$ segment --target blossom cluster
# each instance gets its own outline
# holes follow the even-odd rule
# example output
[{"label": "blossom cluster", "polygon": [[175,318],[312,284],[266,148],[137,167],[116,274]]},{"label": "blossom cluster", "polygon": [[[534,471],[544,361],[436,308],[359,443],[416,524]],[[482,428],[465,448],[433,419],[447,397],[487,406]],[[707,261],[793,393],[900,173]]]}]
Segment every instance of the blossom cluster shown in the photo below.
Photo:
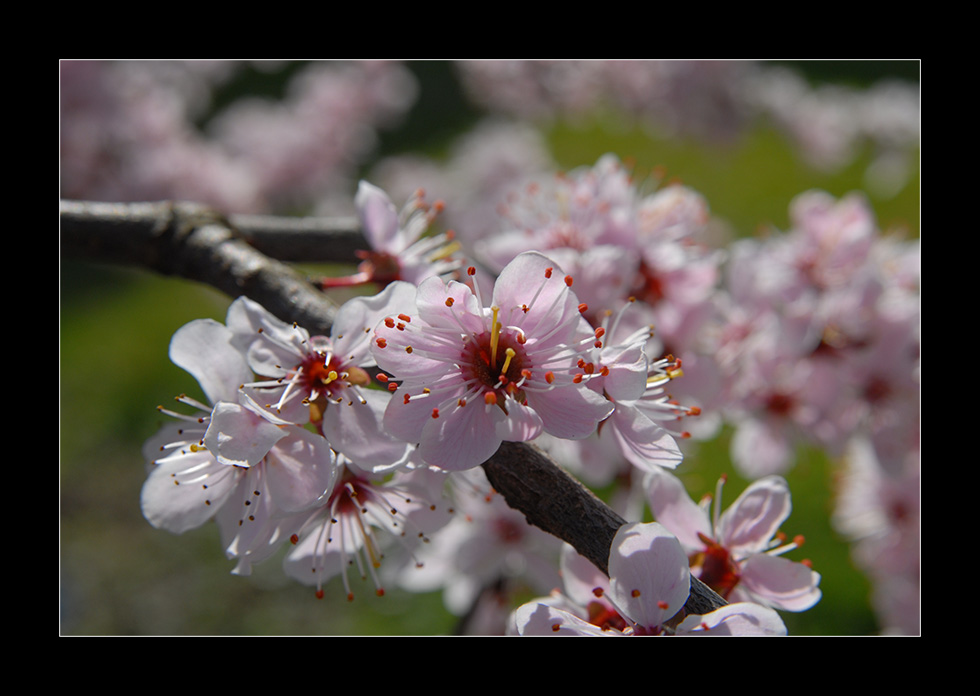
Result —
[{"label": "blossom cluster", "polygon": [[[721,482],[712,502],[693,503],[672,471],[683,461],[687,422],[696,422],[702,410],[671,393],[685,374],[682,359],[664,352],[669,345],[689,351],[702,366],[700,328],[685,335],[684,326],[717,328],[729,295],[718,288],[724,256],[698,240],[710,217],[702,197],[678,185],[641,197],[616,158],[608,156],[593,167],[555,178],[547,191],[533,185],[502,208],[505,233],[475,241],[469,255],[457,235],[428,231],[439,210],[414,195],[400,212],[382,189],[362,181],[355,200],[369,246],[357,280],[379,289],[344,302],[329,336],[312,336],[300,326],[285,323],[245,296],[233,301],[224,323],[200,319],[177,331],[171,344],[171,359],[197,378],[208,403],[178,397],[197,414],[165,409],[178,420],[147,442],[148,477],[141,497],[144,514],[153,525],[179,534],[214,519],[238,575],[285,548],[285,573],[324,594],[324,583],[338,574],[352,599],[351,569],[371,581],[379,595],[391,584],[410,590],[442,589],[451,612],[484,617],[474,630],[518,633],[614,630],[634,635],[697,632],[784,634],[777,611],[806,611],[820,600],[820,575],[806,563],[785,558],[803,539],[786,543],[781,529],[791,510],[789,488],[777,471],[760,477],[722,514]],[[572,553],[557,540],[526,526],[489,486],[480,468],[504,441],[534,442],[592,481],[610,473],[595,464],[617,462],[634,473],[625,512],[646,505],[658,523],[625,526],[611,551],[609,582],[592,585],[599,605],[555,594],[509,613],[505,588],[513,577],[544,594],[572,581],[571,565],[558,575],[558,561]],[[697,577],[731,603],[721,611],[701,617],[680,617],[692,577]],[[622,594],[625,581],[631,597],[657,597],[637,603]],[[718,374],[725,374],[725,350],[719,350]]]},{"label": "blossom cluster", "polygon": [[[273,61],[108,61],[72,60],[61,62],[61,195],[66,198],[110,201],[189,200],[240,213],[256,213],[322,206],[331,192],[347,189],[356,167],[375,149],[379,131],[398,121],[416,99],[418,87],[410,72],[401,64],[388,62],[317,62],[295,68]],[[225,104],[224,92],[240,90],[235,81],[282,71],[291,75],[282,99],[252,97]]]}]

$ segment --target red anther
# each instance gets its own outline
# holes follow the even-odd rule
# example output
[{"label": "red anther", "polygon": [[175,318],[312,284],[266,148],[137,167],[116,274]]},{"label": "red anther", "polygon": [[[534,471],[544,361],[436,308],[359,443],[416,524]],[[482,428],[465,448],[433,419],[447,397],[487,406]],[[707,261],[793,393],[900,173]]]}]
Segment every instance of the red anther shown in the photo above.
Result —
[{"label": "red anther", "polygon": [[521,375],[526,379],[531,379],[532,375],[531,371],[527,369],[522,369],[521,371]]},{"label": "red anther", "polygon": [[485,393],[484,396],[485,403],[488,405],[497,405],[497,398],[494,392],[490,391]]},{"label": "red anther", "polygon": [[445,300],[445,305],[448,307],[452,307],[454,303],[454,298],[450,297]]},{"label": "red anther", "polygon": [[588,305],[585,303],[580,303],[578,306],[578,311],[583,314],[587,312],[588,310]]},{"label": "red anther", "polygon": [[603,596],[604,595],[604,591],[602,587],[597,587],[592,590],[593,595],[597,597],[598,598]]},{"label": "red anther", "polygon": [[578,362],[577,360],[577,365],[579,368],[583,368],[586,364],[583,358],[579,358]]},{"label": "red anther", "polygon": [[441,199],[436,201],[432,204],[436,212],[441,212],[445,207],[445,203]]},{"label": "red anther", "polygon": [[603,342],[598,340],[594,342],[594,347],[598,349],[601,348],[602,348]]},{"label": "red anther", "polygon": [[561,627],[561,623],[554,623],[551,628],[554,632],[558,632],[559,631]]},{"label": "red anther", "polygon": [[455,240],[454,239],[456,235],[456,234],[454,230],[448,230],[444,233],[449,241]]},{"label": "red anther", "polygon": [[380,372],[377,376],[378,381],[384,383],[388,382],[389,378],[386,374]]},{"label": "red anther", "polygon": [[293,533],[290,537],[290,542],[294,545],[298,543],[299,539],[298,535]]},{"label": "red anther", "polygon": [[596,338],[601,338],[605,333],[605,329],[601,327],[595,329],[595,334]]},{"label": "red anther", "polygon": [[700,415],[701,411],[700,407],[694,406],[689,408],[689,415],[694,416]]},{"label": "red anther", "polygon": [[509,381],[505,375],[501,374],[500,376],[499,374],[498,380],[502,386],[506,386],[507,385]]},{"label": "red anther", "polygon": [[631,596],[635,598],[640,596],[641,594],[640,590],[634,588],[631,592]]},{"label": "red anther", "polygon": [[657,605],[660,609],[665,610],[669,608],[669,604],[665,601],[661,600],[657,602]]},{"label": "red anther", "polygon": [[396,323],[396,328],[401,331],[404,331],[405,329],[405,324],[401,322],[400,321],[397,325]]},{"label": "red anther", "polygon": [[381,348],[385,348],[386,346],[386,339],[380,337],[376,339],[376,344]]},{"label": "red anther", "polygon": [[384,319],[384,321],[385,325],[389,328],[394,328],[395,324],[394,320],[390,317],[388,317]]},{"label": "red anther", "polygon": [[319,599],[323,599],[324,595],[324,593],[323,589],[317,589],[315,593],[316,598]]},{"label": "red anther", "polygon": [[467,274],[471,276],[474,276],[476,272],[476,268],[473,266],[471,266],[467,268]]},{"label": "red anther", "polygon": [[610,371],[608,367],[609,366],[603,366],[601,370],[600,369],[600,374],[603,376],[608,376]]},{"label": "red anther", "polygon": [[548,371],[545,375],[545,381],[550,384],[554,382],[555,376],[553,372],[552,371]]},{"label": "red anther", "polygon": [[352,600],[353,602],[354,597],[353,593],[348,593],[347,597],[347,601],[351,602]]},{"label": "red anther", "polygon": [[793,543],[798,547],[803,545],[805,541],[805,539],[803,535],[798,535],[793,538]]},{"label": "red anther", "polygon": [[594,373],[595,369],[595,367],[593,363],[587,363],[583,368],[585,373],[590,375]]},{"label": "red anther", "polygon": [[683,439],[687,439],[691,438],[691,433],[687,431],[681,432],[681,436]]},{"label": "red anther", "polygon": [[413,352],[413,348],[410,346],[406,346],[405,349],[406,353],[412,354],[411,353]]},{"label": "red anther", "polygon": [[552,267],[548,267],[545,271],[545,277],[549,279],[552,275],[553,269]]},{"label": "red anther", "polygon": [[412,322],[411,321],[411,317],[405,314],[399,314],[398,317],[401,321],[408,323]]},{"label": "red anther", "polygon": [[522,310],[525,314],[528,313],[530,308],[525,304],[522,305]]},{"label": "red anther", "polygon": [[467,402],[465,398],[459,398],[458,401],[458,406],[463,407],[465,406]]},{"label": "red anther", "polygon": [[574,383],[581,383],[584,377],[584,374],[579,373],[579,374],[574,375],[573,380]]},{"label": "red anther", "polygon": [[517,334],[516,339],[518,343],[522,345],[526,343],[527,339],[525,335],[523,334]]},{"label": "red anther", "polygon": [[387,387],[388,391],[393,393],[397,390],[398,386],[395,382],[390,382]]},{"label": "red anther", "polygon": [[376,594],[379,598],[380,597],[384,596],[385,592],[383,588],[379,588],[376,590]]},{"label": "red anther", "polygon": [[801,564],[807,567],[812,569],[812,560],[810,559],[804,559],[800,561]]},{"label": "red anther", "polygon": [[432,411],[432,418],[438,418],[439,416],[439,409],[435,407]]},{"label": "red anther", "polygon": [[567,286],[571,287],[573,283],[573,279],[571,275],[566,275],[564,279],[565,282]]},{"label": "red anther", "polygon": [[410,400],[410,394],[406,393],[403,398],[403,402],[404,404],[408,404]]}]

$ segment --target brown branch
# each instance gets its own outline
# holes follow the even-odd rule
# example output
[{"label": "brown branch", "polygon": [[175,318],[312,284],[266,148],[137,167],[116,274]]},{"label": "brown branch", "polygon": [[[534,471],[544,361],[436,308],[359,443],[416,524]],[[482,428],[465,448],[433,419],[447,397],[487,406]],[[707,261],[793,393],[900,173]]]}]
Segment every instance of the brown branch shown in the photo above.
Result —
[{"label": "brown branch", "polygon": [[[567,542],[608,576],[608,560],[613,539],[617,531],[627,521],[561,468],[539,449],[527,443],[504,442],[492,458],[482,465],[491,484],[506,500],[509,506],[523,513],[531,524]],[[728,603],[698,579],[692,576],[690,596],[684,608],[684,613],[703,615]]]},{"label": "brown branch", "polygon": [[135,266],[208,284],[233,297],[245,295],[259,303],[282,320],[299,324],[314,334],[328,335],[337,307],[327,296],[312,286],[307,279],[290,266],[265,255],[246,242],[228,220],[210,208],[186,203],[146,203],[120,204],[61,201],[61,254],[65,257]]},{"label": "brown branch", "polygon": [[[301,220],[244,216],[228,219],[207,207],[181,203],[148,203],[120,204],[61,201],[61,253],[65,257],[132,265],[209,284],[233,297],[249,296],[284,321],[295,322],[313,333],[328,335],[336,309],[334,303],[291,267],[264,254],[244,240],[243,235],[267,251],[276,251],[294,259],[298,250],[304,250],[308,261],[334,254],[333,261],[354,260],[353,250],[363,247],[362,237],[351,221]],[[614,535],[626,521],[534,446],[524,443],[505,442],[483,467],[492,485],[507,501],[509,506],[525,514],[528,522],[565,541],[607,574],[609,553]],[[727,603],[694,577],[685,611],[689,614],[705,614]],[[319,245],[333,246],[326,254],[315,250]]]}]

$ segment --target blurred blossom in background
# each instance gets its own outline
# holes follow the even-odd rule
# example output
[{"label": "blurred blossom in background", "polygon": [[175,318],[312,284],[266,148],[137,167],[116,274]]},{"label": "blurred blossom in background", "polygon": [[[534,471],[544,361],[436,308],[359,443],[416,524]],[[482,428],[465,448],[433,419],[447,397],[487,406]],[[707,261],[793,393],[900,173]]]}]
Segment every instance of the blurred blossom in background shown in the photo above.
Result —
[{"label": "blurred blossom in background", "polygon": [[[703,409],[677,473],[695,501],[728,474],[733,497],[760,476],[785,475],[793,494],[793,531],[808,538],[802,549],[822,576],[822,602],[805,613],[785,617],[791,634],[917,633],[919,629],[919,86],[917,61],[771,63],[742,61],[63,61],[61,65],[61,197],[121,202],[173,199],[206,203],[228,213],[351,215],[359,180],[378,186],[399,206],[423,188],[426,200],[445,202],[437,224],[493,271],[506,263],[504,239],[577,201],[595,222],[597,210],[638,237],[630,283],[648,293],[641,301],[660,329],[657,347],[685,358],[678,393]],[[550,589],[525,549],[493,547],[495,556],[470,561],[480,572],[453,585],[453,545],[434,551],[430,568],[384,598],[321,602],[270,570],[239,579],[215,550],[214,530],[204,528],[177,539],[151,529],[139,511],[142,442],[160,425],[156,404],[198,387],[167,362],[167,346],[173,331],[196,317],[223,318],[231,300],[205,288],[147,273],[65,261],[61,268],[61,374],[61,535],[62,633],[71,634],[451,633],[460,626],[500,627],[506,614],[493,591],[476,604],[481,588],[520,587],[519,567],[534,570],[527,597]],[[540,443],[624,514],[650,517],[628,480],[630,467],[594,441],[565,452],[559,443]],[[597,268],[595,235],[580,221],[577,233],[594,235],[574,250],[584,271]],[[461,545],[480,530],[456,521],[445,533]],[[572,259],[568,230],[552,252]],[[506,568],[506,583],[494,585],[493,564]],[[625,302],[608,284],[595,289]],[[580,194],[596,178],[608,184]]]}]

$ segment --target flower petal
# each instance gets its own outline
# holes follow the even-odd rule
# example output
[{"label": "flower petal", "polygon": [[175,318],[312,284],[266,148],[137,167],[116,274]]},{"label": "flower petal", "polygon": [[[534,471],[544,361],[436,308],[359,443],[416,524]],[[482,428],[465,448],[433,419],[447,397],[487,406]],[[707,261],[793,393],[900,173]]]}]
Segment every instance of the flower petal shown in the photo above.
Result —
[{"label": "flower petal", "polygon": [[779,556],[765,554],[756,554],[747,559],[741,566],[741,574],[740,587],[756,598],[778,609],[797,612],[812,608],[821,598],[822,594],[818,586],[822,576],[805,565]]},{"label": "flower petal", "polygon": [[171,361],[195,377],[211,404],[224,400],[235,401],[237,389],[240,385],[251,380],[252,376],[244,355],[232,346],[232,332],[222,324],[212,319],[198,319],[178,329],[172,338],[169,351]]},{"label": "flower petal", "polygon": [[262,460],[273,446],[286,435],[286,431],[257,414],[239,404],[222,401],[217,404],[212,412],[210,423],[204,437],[204,444],[221,464],[246,467],[254,466]]},{"label": "flower petal", "polygon": [[767,549],[770,541],[791,513],[791,499],[788,483],[781,476],[769,476],[753,482],[725,511],[720,517],[716,531],[718,541],[728,548],[735,557],[750,553],[759,553]]},{"label": "flower petal", "polygon": [[648,501],[654,518],[676,536],[684,547],[689,551],[704,549],[704,543],[698,538],[698,533],[712,537],[711,522],[706,511],[691,499],[681,481],[674,475],[656,466],[644,477],[644,485]]},{"label": "flower petal", "polygon": [[622,526],[614,537],[609,558],[609,571],[611,587],[610,600],[620,609],[622,614],[643,628],[655,630],[684,607],[690,592],[690,574],[687,557],[676,537],[658,523],[633,523]]}]

